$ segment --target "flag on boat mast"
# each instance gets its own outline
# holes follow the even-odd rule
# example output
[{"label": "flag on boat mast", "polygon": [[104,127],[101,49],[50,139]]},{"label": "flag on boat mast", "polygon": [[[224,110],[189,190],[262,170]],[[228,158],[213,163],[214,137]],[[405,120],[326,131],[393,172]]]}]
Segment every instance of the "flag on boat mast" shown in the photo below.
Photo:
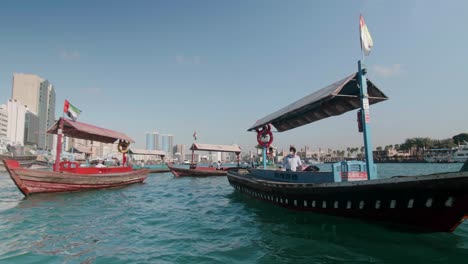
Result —
[{"label": "flag on boat mast", "polygon": [[373,41],[368,29],[365,23],[364,19],[362,15],[360,15],[360,32],[361,48],[365,55],[368,56],[370,53],[371,49],[373,46]]},{"label": "flag on boat mast", "polygon": [[68,100],[65,100],[64,105],[64,113],[66,113],[74,122],[77,119],[81,112],[81,110],[80,110],[71,104],[70,104]]},{"label": "flag on boat mast", "polygon": [[193,133],[193,137],[195,141],[197,140],[197,136],[196,131]]}]

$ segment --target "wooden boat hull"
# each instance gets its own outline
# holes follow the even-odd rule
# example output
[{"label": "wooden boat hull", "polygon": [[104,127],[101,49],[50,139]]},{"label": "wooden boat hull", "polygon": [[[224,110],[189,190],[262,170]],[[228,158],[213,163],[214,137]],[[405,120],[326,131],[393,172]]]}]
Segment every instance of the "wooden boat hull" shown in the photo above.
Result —
[{"label": "wooden boat hull", "polygon": [[167,166],[163,165],[148,165],[144,166],[133,166],[133,169],[136,170],[145,169],[149,170],[150,173],[163,173],[170,172],[170,170]]},{"label": "wooden boat hull", "polygon": [[170,172],[170,169],[166,168],[168,169],[160,168],[162,169],[148,169],[150,173],[163,173]]},{"label": "wooden boat hull", "polygon": [[227,170],[217,170],[214,168],[203,167],[199,167],[195,169],[191,169],[175,167],[171,165],[167,165],[172,173],[177,177],[187,177],[185,176],[194,177],[201,177],[222,176],[226,176],[227,174]]},{"label": "wooden boat hull", "polygon": [[10,176],[20,191],[26,196],[37,193],[68,192],[78,191],[99,189],[120,187],[135,183],[142,183],[147,177],[150,170],[143,170],[112,173],[90,174],[82,174],[66,172],[55,172],[49,171],[28,169],[20,167],[16,161],[12,160],[2,160]]},{"label": "wooden boat hull", "polygon": [[468,172],[461,172],[438,174],[423,176],[396,177],[369,181],[311,184],[290,183],[261,180],[251,176],[248,172],[238,172],[232,171],[227,174],[229,182],[237,191],[252,198],[264,201],[293,210],[307,211],[361,219],[406,225],[424,231],[442,231],[451,232],[468,217]]}]

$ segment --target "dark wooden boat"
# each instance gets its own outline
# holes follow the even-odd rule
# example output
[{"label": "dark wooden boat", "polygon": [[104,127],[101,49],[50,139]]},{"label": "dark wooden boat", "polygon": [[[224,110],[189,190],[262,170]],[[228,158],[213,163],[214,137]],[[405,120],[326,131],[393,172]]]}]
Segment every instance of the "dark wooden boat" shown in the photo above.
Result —
[{"label": "dark wooden boat", "polygon": [[195,168],[185,168],[177,167],[173,165],[168,165],[170,171],[177,177],[191,176],[192,177],[200,177],[221,176],[226,176],[227,174],[227,170],[225,169],[217,170],[216,168],[212,167],[204,167],[198,166]]},{"label": "dark wooden boat", "polygon": [[369,123],[369,105],[388,99],[375,85],[364,77],[365,72],[359,67],[359,72],[350,76],[289,105],[284,108],[257,121],[248,131],[256,130],[260,136],[266,125],[272,125],[280,132],[304,125],[321,119],[341,114],[361,107],[361,126],[364,126],[364,136],[366,147],[366,162],[352,161],[333,164],[333,172],[307,171],[290,171],[259,169],[229,171],[227,175],[228,180],[235,190],[249,197],[294,210],[307,211],[408,226],[421,231],[452,231],[468,217],[468,161],[459,172],[450,172],[419,176],[400,176],[382,179],[377,177],[375,166],[372,162],[370,139],[366,133]]},{"label": "dark wooden boat", "polygon": [[182,177],[186,176],[197,177],[222,176],[227,175],[227,171],[234,168],[225,167],[217,168],[213,167],[209,167],[197,166],[194,162],[194,151],[203,151],[226,152],[234,152],[237,156],[238,168],[239,166],[239,157],[241,150],[237,145],[217,145],[209,144],[193,143],[190,149],[192,150],[192,160],[191,164],[189,168],[178,167],[173,165],[168,165],[171,172],[177,177]]},{"label": "dark wooden boat", "polygon": [[147,177],[150,170],[140,170],[134,171],[131,166],[126,165],[125,148],[119,144],[119,151],[123,152],[123,166],[103,167],[80,167],[79,162],[60,161],[62,130],[64,135],[81,139],[86,139],[108,143],[113,143],[119,140],[124,140],[127,147],[133,140],[124,134],[114,131],[71,120],[61,118],[49,129],[48,133],[58,134],[57,153],[57,157],[53,171],[48,171],[24,168],[20,166],[19,161],[4,158],[3,162],[10,176],[20,191],[26,196],[36,193],[67,192],[109,188],[120,187],[135,183],[142,183]]},{"label": "dark wooden boat", "polygon": [[[230,171],[227,176],[230,184],[239,192],[250,197],[294,210],[306,211],[371,220],[408,225],[424,231],[452,231],[468,217],[468,171],[417,176],[397,177],[365,181],[314,183],[283,182],[264,179],[255,176],[260,174],[256,168],[249,172],[244,170],[236,171]],[[281,172],[282,177],[288,175],[292,178],[296,176],[320,178],[320,172]],[[464,166],[468,167],[468,163]]]}]

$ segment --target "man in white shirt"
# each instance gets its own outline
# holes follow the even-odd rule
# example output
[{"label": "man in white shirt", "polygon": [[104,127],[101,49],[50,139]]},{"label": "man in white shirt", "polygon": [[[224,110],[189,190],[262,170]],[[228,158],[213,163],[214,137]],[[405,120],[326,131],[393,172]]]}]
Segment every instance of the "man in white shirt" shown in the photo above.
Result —
[{"label": "man in white shirt", "polygon": [[296,156],[296,148],[291,146],[289,155],[287,155],[283,160],[282,166],[287,170],[285,171],[296,171],[298,166],[299,168],[300,166],[299,170],[302,170],[302,163],[300,158],[297,154]]}]

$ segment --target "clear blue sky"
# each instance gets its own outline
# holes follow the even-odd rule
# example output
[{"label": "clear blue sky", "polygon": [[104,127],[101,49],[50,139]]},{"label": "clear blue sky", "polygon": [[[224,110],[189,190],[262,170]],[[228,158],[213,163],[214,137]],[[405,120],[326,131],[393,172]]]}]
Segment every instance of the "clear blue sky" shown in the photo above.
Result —
[{"label": "clear blue sky", "polygon": [[[374,147],[403,142],[406,138],[419,136],[443,139],[468,130],[468,88],[466,83],[468,51],[468,1],[298,1],[230,1],[226,0],[188,1],[2,1],[0,12],[0,103],[4,103],[11,95],[11,81],[13,72],[33,73],[49,80],[55,85],[57,100],[57,115],[61,115],[62,105],[65,98],[83,111],[79,120],[124,132],[134,138],[137,146],[144,147],[144,132],[153,130],[174,135],[174,143],[190,144],[195,129],[200,142],[218,144],[236,143],[249,150],[256,142],[255,134],[246,131],[256,120],[356,71],[360,53],[358,23],[359,13],[363,14],[374,41],[374,47],[366,62],[370,79],[391,98],[371,108]],[[275,135],[274,145],[281,147],[289,145],[340,148],[363,145],[356,123],[356,114],[352,112],[328,119]]]}]

